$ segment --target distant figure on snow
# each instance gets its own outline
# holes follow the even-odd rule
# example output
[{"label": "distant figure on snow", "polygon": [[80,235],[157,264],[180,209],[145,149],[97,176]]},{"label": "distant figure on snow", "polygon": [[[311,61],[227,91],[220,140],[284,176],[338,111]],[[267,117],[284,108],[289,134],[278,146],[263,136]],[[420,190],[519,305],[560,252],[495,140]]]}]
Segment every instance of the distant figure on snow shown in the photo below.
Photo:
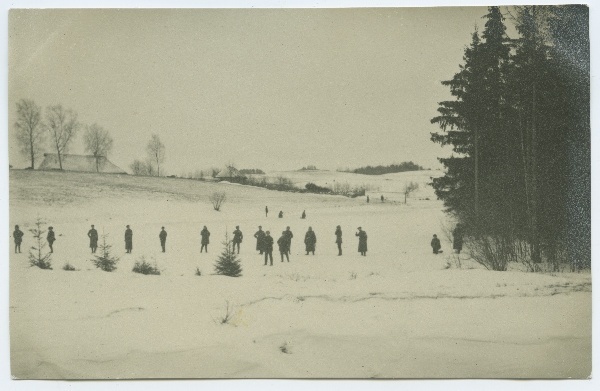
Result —
[{"label": "distant figure on snow", "polygon": [[291,249],[291,241],[293,237],[293,234],[289,226],[287,226],[285,231],[284,232],[285,235],[287,240],[287,246],[288,254],[290,253]]},{"label": "distant figure on snow", "polygon": [[13,235],[15,246],[15,253],[21,253],[21,246],[23,234],[24,233],[20,230],[18,225],[15,225],[15,231],[14,229]]},{"label": "distant figure on snow", "polygon": [[306,214],[304,209],[301,216],[301,219],[305,219],[306,218]]},{"label": "distant figure on snow", "polygon": [[278,218],[283,218],[283,213],[281,210],[278,215]]},{"label": "distant figure on snow", "polygon": [[309,252],[315,253],[315,249],[317,240],[316,237],[315,233],[312,229],[312,227],[309,227],[308,230],[305,235],[304,244],[305,242],[306,255],[309,255]]},{"label": "distant figure on snow", "polygon": [[342,233],[341,226],[338,225],[336,228],[335,234],[336,238],[336,242],[338,249],[338,256],[341,256],[342,254]]},{"label": "distant figure on snow", "polygon": [[265,214],[267,218],[268,216],[268,211],[269,213],[268,206],[266,206],[265,209]]},{"label": "distant figure on snow", "polygon": [[270,257],[270,265],[273,266],[273,258],[272,254],[273,248],[273,244],[274,240],[273,239],[270,235],[270,231],[266,231],[263,241],[264,251],[265,257],[265,261],[264,265],[267,265],[267,261]]},{"label": "distant figure on snow", "polygon": [[129,225],[126,225],[126,229],[124,237],[125,241],[126,253],[131,253],[132,249],[132,237],[133,235],[132,230],[131,230]]},{"label": "distant figure on snow", "polygon": [[441,246],[440,240],[438,239],[436,234],[434,234],[432,239],[431,241],[431,245],[434,254],[438,254],[440,252]]},{"label": "distant figure on snow", "polygon": [[363,231],[361,227],[358,227],[358,232],[354,235],[359,237],[358,253],[359,252],[360,252],[362,256],[366,256],[367,248],[367,232]]},{"label": "distant figure on snow", "polygon": [[159,234],[160,243],[162,248],[162,253],[166,252],[166,245],[167,233],[165,230],[165,226],[161,227],[161,230]]},{"label": "distant figure on snow", "polygon": [[98,233],[96,229],[95,231],[94,225],[91,225],[91,229],[88,231],[87,235],[89,238],[90,242],[89,246],[91,250],[91,253],[95,253],[97,248],[98,238]]},{"label": "distant figure on snow", "polygon": [[366,201],[368,204],[370,201],[370,199],[368,195],[367,194]]},{"label": "distant figure on snow", "polygon": [[50,252],[53,253],[53,244],[56,239],[55,238],[55,234],[51,225],[48,229],[47,240],[50,248]]},{"label": "distant figure on snow", "polygon": [[208,230],[206,226],[204,226],[201,232],[201,238],[202,236],[201,243],[201,254],[203,249],[205,249],[207,253],[208,252],[208,248],[207,247],[209,243],[210,232]]},{"label": "distant figure on snow", "polygon": [[453,248],[458,255],[462,251],[463,241],[463,236],[464,234],[463,229],[461,223],[457,224],[453,232]]},{"label": "distant figure on snow", "polygon": [[262,231],[262,226],[258,226],[258,230],[254,235],[254,236],[257,240],[256,246],[256,250],[259,251],[259,254],[263,254],[264,250],[264,241],[265,233],[266,232]]},{"label": "distant figure on snow", "polygon": [[235,252],[235,249],[237,245],[237,252],[239,255],[240,249],[240,245],[243,239],[243,235],[241,231],[238,226],[236,226],[236,230],[232,231],[234,236],[232,241],[233,245],[233,252]]},{"label": "distant figure on snow", "polygon": [[283,231],[281,236],[278,240],[277,243],[279,247],[279,251],[281,256],[281,262],[284,262],[284,254],[287,259],[287,262],[289,262],[289,257],[288,238],[286,232],[288,231]]},{"label": "distant figure on snow", "polygon": [[382,204],[384,201],[384,197],[385,196],[381,195],[381,200]]}]

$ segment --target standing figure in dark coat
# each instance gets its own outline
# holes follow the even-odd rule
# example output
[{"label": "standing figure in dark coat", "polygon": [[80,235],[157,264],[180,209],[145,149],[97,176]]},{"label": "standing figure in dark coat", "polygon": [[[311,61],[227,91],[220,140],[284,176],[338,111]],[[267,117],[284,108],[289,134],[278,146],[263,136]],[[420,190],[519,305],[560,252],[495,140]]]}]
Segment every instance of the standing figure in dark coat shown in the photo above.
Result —
[{"label": "standing figure in dark coat", "polygon": [[341,256],[342,254],[342,233],[341,226],[337,225],[335,233],[336,237],[336,242],[338,249],[338,256]]},{"label": "standing figure in dark coat", "polygon": [[308,230],[305,235],[304,244],[305,242],[306,255],[309,255],[309,252],[315,253],[316,242],[317,242],[316,236],[314,232],[310,226]]},{"label": "standing figure in dark coat", "polygon": [[53,244],[56,239],[55,238],[55,234],[51,225],[48,229],[47,240],[50,248],[50,252],[53,253]]},{"label": "standing figure in dark coat", "polygon": [[461,223],[457,224],[453,232],[453,248],[458,255],[462,251],[463,241],[463,235],[464,235],[463,231]]},{"label": "standing figure in dark coat", "polygon": [[385,196],[381,195],[381,200],[382,204],[384,201],[384,197]]},{"label": "standing figure in dark coat", "polygon": [[366,231],[363,231],[361,227],[358,227],[358,232],[354,235],[359,237],[358,253],[359,252],[360,252],[362,256],[366,256],[367,248],[367,235]]},{"label": "standing figure in dark coat", "polygon": [[265,233],[266,232],[262,231],[262,226],[258,226],[258,230],[254,235],[254,236],[257,240],[256,246],[256,250],[259,251],[259,254],[263,254],[264,248],[264,241]]},{"label": "standing figure in dark coat", "polygon": [[301,216],[301,219],[305,219],[306,218],[306,214],[304,209]]},{"label": "standing figure in dark coat", "polygon": [[131,253],[132,249],[132,237],[133,235],[132,230],[131,230],[129,225],[126,225],[126,229],[125,234],[124,236],[125,240],[126,253]]},{"label": "standing figure in dark coat", "polygon": [[368,195],[367,194],[366,201],[368,204],[370,201],[370,199]]},{"label": "standing figure in dark coat", "polygon": [[207,228],[208,227],[204,226],[201,232],[201,238],[202,236],[201,243],[201,254],[203,249],[205,249],[207,253],[208,252],[208,248],[207,247],[209,243],[209,239],[210,233]]},{"label": "standing figure in dark coat", "polygon": [[283,213],[281,210],[278,215],[278,218],[283,218]]},{"label": "standing figure in dark coat", "polygon": [[24,233],[20,230],[18,225],[15,225],[15,231],[14,229],[13,235],[15,246],[15,253],[21,253],[21,246],[23,234]]},{"label": "standing figure in dark coat", "polygon": [[431,245],[434,254],[438,254],[440,252],[441,246],[440,240],[438,239],[436,234],[434,234],[432,239],[431,241]]},{"label": "standing figure in dark coat", "polygon": [[268,216],[268,211],[269,213],[268,206],[266,206],[265,209],[265,214],[267,218]]},{"label": "standing figure in dark coat", "polygon": [[232,231],[234,236],[232,241],[233,245],[233,250],[231,251],[235,252],[235,249],[237,245],[237,252],[239,255],[240,249],[240,245],[243,239],[243,235],[241,231],[238,226],[236,226],[236,230]]},{"label": "standing figure in dark coat", "polygon": [[287,226],[285,231],[284,232],[287,239],[287,246],[288,254],[290,253],[291,249],[291,241],[293,237],[293,234],[289,226]]},{"label": "standing figure in dark coat", "polygon": [[279,247],[279,251],[281,256],[281,262],[284,262],[284,254],[287,259],[287,262],[289,262],[289,255],[288,238],[286,232],[288,231],[283,231],[281,236],[278,240],[277,243]]},{"label": "standing figure in dark coat", "polygon": [[165,230],[165,226],[161,227],[161,231],[159,234],[160,243],[162,248],[162,253],[166,252],[166,248],[165,250],[166,245],[167,233]]},{"label": "standing figure in dark coat", "polygon": [[89,238],[90,242],[89,246],[91,250],[91,253],[95,253],[97,248],[98,238],[98,233],[96,229],[95,231],[94,225],[91,225],[91,229],[88,231],[87,235]]},{"label": "standing figure in dark coat", "polygon": [[267,265],[267,260],[270,259],[270,265],[273,266],[273,257],[272,255],[274,239],[270,236],[270,231],[266,231],[265,235],[263,239],[263,246],[265,257],[265,261],[264,265]]}]

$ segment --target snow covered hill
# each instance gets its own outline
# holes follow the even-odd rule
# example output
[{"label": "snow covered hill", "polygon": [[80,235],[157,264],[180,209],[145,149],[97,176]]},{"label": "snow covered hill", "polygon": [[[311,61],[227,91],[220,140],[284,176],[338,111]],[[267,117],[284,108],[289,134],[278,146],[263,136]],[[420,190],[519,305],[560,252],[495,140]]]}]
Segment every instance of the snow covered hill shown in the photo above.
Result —
[{"label": "snow covered hill", "polygon": [[[451,245],[441,232],[449,223],[427,183],[434,172],[390,174],[376,177],[332,172],[281,172],[293,181],[371,183],[385,194],[397,192],[407,180],[419,182],[420,189],[405,206],[402,202],[365,202],[364,198],[278,192],[253,187],[168,178],[149,178],[115,175],[11,170],[10,175],[10,222],[24,231],[23,254],[10,254],[11,373],[18,378],[31,378],[322,377],[384,377],[587,377],[591,370],[591,275],[562,273],[556,275],[486,271],[463,256],[462,269],[448,268]],[[57,234],[52,271],[29,267],[26,251],[33,243],[30,231],[37,216],[44,218]],[[211,274],[226,231],[231,232],[238,224],[245,235],[240,255],[244,274],[238,279]],[[273,266],[264,266],[264,259],[256,251],[253,235],[259,224],[277,239],[287,225],[294,233],[290,263],[282,263],[275,247]],[[93,266],[86,234],[92,224],[106,235],[120,261],[115,272],[103,272]],[[141,255],[157,265],[162,275],[148,277],[130,271]],[[302,239],[310,225],[317,234],[316,255],[305,255]],[[355,231],[360,225],[369,235],[367,257],[359,256]],[[216,190],[226,192],[227,200],[220,212],[214,211],[207,197]],[[211,232],[209,252],[200,254],[200,231],[205,224]],[[123,235],[127,223],[133,230],[133,254],[125,254]],[[435,232],[441,237],[444,254],[433,255],[428,243]],[[336,225],[342,226],[344,255],[338,257],[334,233]],[[158,235],[162,225],[168,231],[167,252],[162,254]],[[68,261],[77,271],[61,270]],[[230,318],[222,324],[229,305]],[[299,219],[304,209],[308,218]]]}]

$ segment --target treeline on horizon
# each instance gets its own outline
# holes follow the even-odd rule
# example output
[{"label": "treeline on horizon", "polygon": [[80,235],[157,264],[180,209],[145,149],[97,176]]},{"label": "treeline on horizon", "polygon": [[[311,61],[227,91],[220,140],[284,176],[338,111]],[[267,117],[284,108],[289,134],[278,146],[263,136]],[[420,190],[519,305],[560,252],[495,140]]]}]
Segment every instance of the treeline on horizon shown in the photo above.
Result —
[{"label": "treeline on horizon", "polygon": [[379,175],[391,173],[395,173],[411,171],[415,171],[424,170],[422,166],[416,164],[411,161],[407,162],[403,162],[398,164],[392,164],[385,166],[381,165],[375,166],[366,165],[368,166],[360,167],[355,169],[351,169],[347,168],[337,170],[340,172],[347,172],[368,175]]},{"label": "treeline on horizon", "polygon": [[[470,240],[470,254],[490,269],[505,271],[509,262],[518,261],[525,263],[529,270],[559,270],[562,265],[570,264],[572,270],[590,267],[591,258],[590,215],[591,204],[590,167],[590,63],[589,13],[586,5],[566,5],[562,6],[522,6],[508,7],[505,14],[497,7],[489,7],[482,33],[476,30],[454,77],[441,83],[450,90],[454,100],[439,102],[439,115],[431,120],[443,132],[430,134],[434,143],[453,148],[454,156],[438,159],[445,167],[445,175],[431,180],[436,194],[463,227]],[[506,35],[505,18],[513,22],[519,35],[511,39]]]}]

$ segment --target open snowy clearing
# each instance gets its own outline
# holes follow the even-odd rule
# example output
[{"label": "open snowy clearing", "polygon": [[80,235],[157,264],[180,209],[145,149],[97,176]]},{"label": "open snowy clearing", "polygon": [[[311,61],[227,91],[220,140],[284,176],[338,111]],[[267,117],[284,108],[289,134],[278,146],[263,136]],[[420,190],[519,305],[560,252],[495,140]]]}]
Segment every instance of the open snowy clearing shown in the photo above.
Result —
[{"label": "open snowy clearing", "polygon": [[[22,254],[10,256],[11,373],[18,378],[185,378],[345,377],[350,378],[489,377],[534,378],[589,377],[591,370],[591,278],[589,273],[540,274],[486,271],[463,256],[463,269],[448,268],[451,246],[441,229],[448,221],[427,183],[434,172],[403,173],[372,177],[343,173],[315,173],[322,179],[327,175],[354,183],[378,182],[381,191],[396,192],[407,181],[418,181],[422,187],[406,204],[379,201],[373,196],[370,205],[362,198],[278,192],[244,186],[177,179],[12,170],[10,174],[10,224],[19,224],[25,235]],[[54,227],[57,237],[52,271],[29,267],[26,251],[33,243],[29,230],[38,214]],[[243,276],[239,278],[211,275],[226,230],[231,232],[238,224],[245,235],[241,253]],[[252,236],[260,224],[277,239],[287,225],[293,232],[291,263],[281,263],[275,248],[273,266],[264,266]],[[107,232],[114,251],[121,259],[115,272],[109,274],[93,267],[86,234],[93,223],[101,234]],[[161,276],[146,276],[130,272],[134,263],[143,255],[162,270]],[[316,255],[304,256],[302,239],[309,225],[317,234]],[[367,258],[357,254],[356,227],[362,226],[369,235]],[[228,198],[221,212],[213,211],[207,196],[215,190],[225,191]],[[208,253],[200,254],[200,231],[205,224],[212,233]],[[133,254],[125,254],[123,235],[127,223],[133,230]],[[338,258],[334,232],[337,224],[344,230],[344,255]],[[433,255],[428,243],[435,232],[441,239],[445,254]],[[158,237],[161,225],[168,231],[167,252],[162,254]],[[225,324],[220,323],[229,302],[231,319]],[[71,272],[61,270],[66,261],[79,270]],[[263,212],[266,205],[271,210],[267,218]],[[303,171],[301,181],[313,173]],[[308,219],[299,219],[304,209]],[[285,218],[276,218],[281,209]]]}]

